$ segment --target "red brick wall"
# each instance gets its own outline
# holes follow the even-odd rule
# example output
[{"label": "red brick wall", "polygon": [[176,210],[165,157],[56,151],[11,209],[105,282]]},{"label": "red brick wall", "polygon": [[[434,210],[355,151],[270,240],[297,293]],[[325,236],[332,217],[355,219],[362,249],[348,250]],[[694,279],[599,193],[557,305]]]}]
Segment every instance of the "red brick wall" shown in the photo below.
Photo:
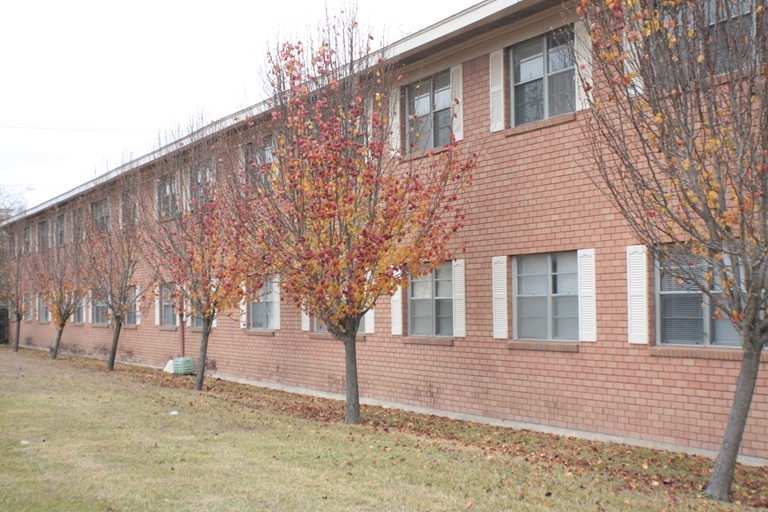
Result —
[{"label": "red brick wall", "polygon": [[[358,350],[361,395],[366,397],[439,409],[674,444],[683,447],[717,450],[727,418],[740,362],[737,350],[672,349],[627,343],[626,262],[625,247],[636,243],[621,219],[581,169],[579,115],[566,116],[521,129],[489,134],[488,85],[488,55],[464,63],[464,103],[465,143],[482,154],[473,185],[467,194],[469,205],[466,227],[456,244],[465,243],[466,251],[457,256],[466,260],[467,337],[453,339],[451,346],[410,343],[407,336],[390,336],[389,299],[380,300],[376,310],[376,333],[366,335]],[[492,338],[491,257],[596,248],[597,342],[582,342],[567,346],[574,352],[541,350],[559,345],[512,343]],[[340,342],[301,331],[299,311],[282,302],[282,328],[271,336],[250,335],[239,328],[238,311],[220,320],[211,337],[208,357],[217,374],[334,392],[344,392],[343,348]],[[118,359],[159,366],[180,353],[179,331],[164,331],[154,325],[154,309],[150,303],[140,326],[122,331]],[[742,447],[742,454],[768,458],[768,395],[763,368]],[[66,327],[62,349],[105,357],[112,330],[87,325]],[[54,327],[33,322],[21,324],[22,343],[28,336],[36,346],[46,346],[53,342]],[[186,355],[197,356],[199,332],[186,328]]]}]

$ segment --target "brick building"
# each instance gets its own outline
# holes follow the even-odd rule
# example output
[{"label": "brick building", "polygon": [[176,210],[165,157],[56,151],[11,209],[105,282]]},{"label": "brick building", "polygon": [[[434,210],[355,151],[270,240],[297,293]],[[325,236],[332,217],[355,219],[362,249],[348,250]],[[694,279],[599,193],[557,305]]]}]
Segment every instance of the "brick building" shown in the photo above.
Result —
[{"label": "brick building", "polygon": [[[714,326],[706,337],[688,338],[673,318],[660,319],[660,276],[617,212],[585,174],[580,149],[580,111],[587,105],[573,81],[577,65],[589,66],[590,54],[577,51],[588,34],[575,18],[563,14],[561,2],[550,0],[488,0],[393,44],[392,50],[403,65],[408,84],[394,94],[401,116],[392,143],[407,149],[408,113],[428,119],[436,129],[418,143],[427,148],[445,143],[444,97],[461,99],[449,125],[459,140],[482,155],[469,194],[467,222],[457,241],[466,247],[460,258],[391,297],[382,299],[366,320],[357,350],[362,399],[520,423],[551,430],[565,429],[586,435],[616,436],[631,443],[658,443],[695,451],[717,451],[727,419],[742,355],[737,341],[711,318],[700,321]],[[219,318],[211,336],[208,355],[214,375],[306,390],[340,393],[344,391],[344,349],[315,322],[280,299],[277,287],[266,307],[248,305]],[[236,129],[245,117],[263,114],[266,105],[234,114],[179,142],[138,159],[12,220],[10,226],[21,252],[30,252],[47,236],[54,237],[60,214],[67,230],[73,230],[73,205],[79,202],[90,203],[107,196],[119,202],[114,180],[129,173],[155,175],[165,160],[204,137]],[[130,317],[122,332],[118,360],[161,367],[172,357],[197,353],[196,326],[179,322],[161,294],[155,305]],[[97,318],[95,305],[87,303],[63,332],[62,350],[103,357],[111,341],[111,325]],[[764,374],[759,380],[741,450],[742,455],[768,460],[768,390]],[[21,324],[21,345],[48,347],[55,330],[30,291],[31,311]],[[136,279],[147,280],[146,269]]]}]

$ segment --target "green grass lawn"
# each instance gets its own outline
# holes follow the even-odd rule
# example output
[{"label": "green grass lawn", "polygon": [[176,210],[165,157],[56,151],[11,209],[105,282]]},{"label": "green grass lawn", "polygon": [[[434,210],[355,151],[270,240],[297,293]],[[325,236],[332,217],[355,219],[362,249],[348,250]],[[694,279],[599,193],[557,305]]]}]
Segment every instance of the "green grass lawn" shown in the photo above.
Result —
[{"label": "green grass lawn", "polygon": [[[222,510],[319,511],[594,510],[739,510],[744,507],[707,501],[698,494],[711,468],[711,461],[701,458],[499,428],[373,407],[363,407],[364,425],[343,425],[343,403],[208,379],[206,392],[191,392],[192,378],[171,376],[148,368],[118,365],[114,373],[105,372],[105,362],[67,356],[51,362],[43,352],[25,350],[15,353],[3,346],[0,350],[0,511],[51,511]],[[734,498],[748,505],[764,504],[768,494],[768,473],[765,468],[739,468]]]}]

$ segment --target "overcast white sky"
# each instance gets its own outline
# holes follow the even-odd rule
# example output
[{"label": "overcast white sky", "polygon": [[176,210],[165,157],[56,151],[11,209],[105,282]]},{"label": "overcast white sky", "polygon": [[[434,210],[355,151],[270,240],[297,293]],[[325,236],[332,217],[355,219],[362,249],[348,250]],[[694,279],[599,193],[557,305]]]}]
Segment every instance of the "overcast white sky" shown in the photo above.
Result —
[{"label": "overcast white sky", "polygon": [[[277,0],[273,1],[219,0],[215,4],[174,0],[133,0],[126,2],[44,0],[39,2],[6,1],[0,9],[0,185],[30,187],[25,196],[29,208],[65,192],[133,158],[146,154],[157,146],[158,134],[188,126],[201,113],[208,122],[263,100],[258,75],[269,42],[303,34],[325,11],[324,1]],[[386,31],[390,43],[480,2],[476,0],[388,0],[382,1],[358,0],[360,26],[370,26],[378,38]],[[339,0],[327,0],[329,11],[335,12],[349,4]]]}]

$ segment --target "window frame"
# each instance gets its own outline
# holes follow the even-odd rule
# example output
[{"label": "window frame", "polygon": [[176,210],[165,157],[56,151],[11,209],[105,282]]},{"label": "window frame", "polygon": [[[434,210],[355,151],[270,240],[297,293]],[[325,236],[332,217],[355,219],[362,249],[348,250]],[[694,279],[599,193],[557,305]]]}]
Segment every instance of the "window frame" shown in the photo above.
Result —
[{"label": "window frame", "polygon": [[50,322],[52,317],[51,312],[44,298],[42,293],[39,293],[37,297],[38,301],[38,321],[43,322]]},{"label": "window frame", "polygon": [[[557,37],[561,37],[564,32],[568,33],[569,40],[557,46],[565,47],[570,54],[570,66],[561,68],[553,72],[549,71],[551,57],[549,43],[551,38],[555,37],[551,31],[520,41],[508,47],[508,63],[509,99],[510,103],[509,112],[512,127],[521,126],[573,113],[578,110],[578,96],[576,84],[576,68],[578,57],[575,50],[576,38],[575,27],[572,22],[556,29]],[[516,101],[518,87],[542,80],[542,118],[522,122],[518,121]],[[515,71],[515,60],[520,49],[527,46],[531,46],[538,41],[541,48],[542,74],[537,77],[518,81]],[[566,83],[570,84],[570,95],[569,102],[570,110],[554,114],[550,114],[549,82],[552,77],[565,74],[570,71],[570,78]]]},{"label": "window frame", "polygon": [[107,303],[103,300],[99,300],[97,299],[93,301],[92,318],[92,323],[96,325],[107,325],[110,323],[109,314],[109,309]]},{"label": "window frame", "polygon": [[48,225],[48,219],[38,222],[37,227],[37,252],[41,252],[45,251],[49,248],[50,244],[50,231]]},{"label": "window frame", "polygon": [[[275,282],[271,280],[265,280],[261,288],[258,293],[258,299],[249,301],[248,308],[248,330],[271,331],[276,329],[275,325],[276,317],[275,313],[276,295],[274,290]],[[256,316],[253,309],[258,305],[264,305],[264,325],[260,326],[254,323]]]},{"label": "window frame", "polygon": [[[416,278],[410,275],[409,280],[407,299],[408,303],[408,336],[415,337],[430,337],[453,338],[455,330],[454,305],[454,262],[449,260],[442,263],[439,268]],[[415,332],[416,323],[415,319],[416,307],[418,302],[430,304],[431,329],[429,333]],[[450,333],[440,333],[440,322],[438,302],[447,303],[450,301],[451,323]],[[430,297],[414,297],[415,284],[430,282]],[[450,282],[451,296],[437,295],[439,282]],[[436,279],[437,270],[450,270],[450,280],[445,278]]]},{"label": "window frame", "polygon": [[[160,326],[165,327],[178,327],[178,315],[176,312],[176,301],[171,287],[174,285],[163,283],[160,288],[160,307],[159,309],[161,318],[160,319]],[[169,317],[172,321],[168,321]]]},{"label": "window frame", "polygon": [[133,307],[126,310],[126,312],[123,321],[125,325],[138,325],[138,304],[137,293],[138,291],[137,287],[134,285],[128,287],[128,298],[131,303],[132,301]]},{"label": "window frame", "polygon": [[[695,284],[683,283],[678,285],[691,288],[686,290],[663,290],[663,270],[658,262],[654,260],[654,293],[656,340],[658,345],[665,346],[699,347],[716,348],[741,348],[741,342],[730,321],[727,317],[719,320],[714,317],[716,308],[709,296],[697,288]],[[694,300],[696,310],[701,312],[701,327],[702,341],[698,342],[687,343],[682,340],[665,341],[664,337],[665,321],[663,303],[663,298],[674,296],[698,296],[698,300]],[[716,322],[720,322],[724,325],[730,326],[735,337],[731,342],[726,338],[719,342],[715,339],[716,333]],[[701,274],[710,271],[710,267],[702,267]],[[717,282],[713,284],[712,292],[717,293]]]},{"label": "window frame", "polygon": [[[451,134],[453,134],[453,104],[454,100],[453,95],[451,69],[449,68],[405,86],[403,92],[404,96],[405,124],[405,154],[418,153],[441,147],[451,142]],[[423,124],[420,128],[415,126],[416,113],[411,108],[412,104],[411,97],[414,89],[418,89],[427,82],[429,86],[429,112],[422,117],[429,117],[428,121]],[[447,86],[441,86],[437,92],[445,91],[448,96],[446,107],[436,110],[436,81],[447,77]],[[447,123],[448,137],[446,141],[441,140],[436,143],[435,138],[440,129],[436,122],[436,117],[447,112]],[[427,141],[419,144],[419,140],[424,141],[423,134],[429,128]]]},{"label": "window frame", "polygon": [[155,206],[157,214],[157,218],[160,220],[170,219],[175,217],[181,213],[179,187],[179,180],[176,172],[169,172],[158,177],[156,185],[156,202]]},{"label": "window frame", "polygon": [[[581,332],[579,274],[579,251],[557,251],[516,256],[512,258],[512,298],[513,320],[513,340],[563,343],[580,342]],[[519,331],[521,322],[520,317],[522,310],[519,299],[534,298],[542,298],[546,298],[546,321],[547,329],[546,336],[538,338],[530,336],[522,336]],[[555,336],[556,328],[555,300],[559,298],[574,298],[576,302],[575,309],[576,328],[572,336]],[[546,276],[547,288],[546,294],[520,294],[520,277]],[[521,276],[520,271],[523,259],[545,256],[547,270],[546,274],[525,274]],[[553,279],[554,275],[574,275],[574,293],[553,293]],[[553,272],[553,256],[560,256],[573,255],[573,272]]]},{"label": "window frame", "polygon": [[94,230],[95,234],[109,233],[110,229],[110,220],[109,203],[107,198],[101,199],[91,203],[91,212]]}]

